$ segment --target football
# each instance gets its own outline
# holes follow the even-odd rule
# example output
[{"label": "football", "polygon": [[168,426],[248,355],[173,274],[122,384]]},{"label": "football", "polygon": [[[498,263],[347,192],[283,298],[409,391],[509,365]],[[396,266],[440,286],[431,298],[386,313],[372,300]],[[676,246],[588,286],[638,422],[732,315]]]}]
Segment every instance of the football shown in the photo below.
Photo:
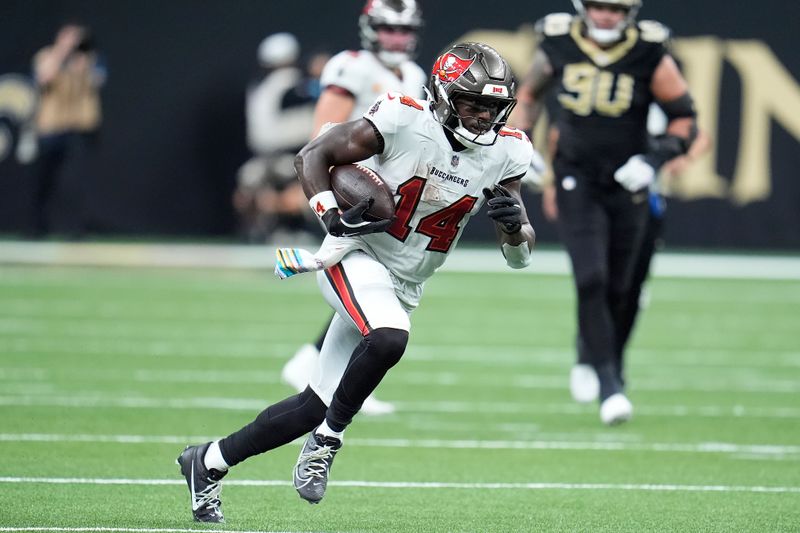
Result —
[{"label": "football", "polygon": [[364,220],[374,221],[387,220],[394,216],[395,206],[393,192],[378,174],[372,170],[360,164],[348,164],[334,167],[331,171],[331,189],[341,209],[346,210],[365,198],[374,198],[371,206],[364,214]]}]

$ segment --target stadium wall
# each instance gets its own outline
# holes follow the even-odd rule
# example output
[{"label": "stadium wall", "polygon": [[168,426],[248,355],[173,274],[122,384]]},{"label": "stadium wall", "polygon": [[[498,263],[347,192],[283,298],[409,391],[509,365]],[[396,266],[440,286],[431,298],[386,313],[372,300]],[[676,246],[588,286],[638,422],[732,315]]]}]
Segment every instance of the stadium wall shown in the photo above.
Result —
[{"label": "stadium wall", "polygon": [[[356,21],[362,1],[284,3],[260,0],[171,0],[167,2],[132,0],[11,0],[0,3],[0,232],[12,234],[23,229],[27,182],[25,168],[16,161],[13,151],[30,102],[30,57],[51,39],[60,22],[76,19],[92,26],[108,66],[109,79],[103,95],[105,120],[98,157],[99,171],[90,181],[75,175],[65,184],[59,198],[62,210],[69,210],[70,196],[79,190],[89,196],[89,228],[96,234],[206,237],[231,235],[235,224],[229,200],[237,168],[247,157],[244,135],[244,88],[255,73],[255,49],[265,34],[289,30],[300,36],[306,50],[358,48]],[[639,17],[659,19],[675,30],[675,51],[692,86],[701,115],[701,125],[713,138],[713,150],[673,187],[666,237],[673,246],[800,250],[800,182],[795,176],[800,164],[800,62],[790,21],[800,18],[800,7],[790,1],[762,0],[756,9],[739,9],[722,0],[646,2]],[[532,23],[547,12],[572,10],[567,0],[514,3],[513,8],[476,1],[430,0],[424,4],[427,18],[419,61],[427,66],[446,43],[464,38],[484,39],[500,48],[518,71],[523,70],[533,48]],[[490,224],[473,223],[464,239],[471,242],[493,238]],[[557,241],[554,228],[543,222],[536,224],[541,241]],[[534,221],[542,221],[537,196],[527,198]]]}]

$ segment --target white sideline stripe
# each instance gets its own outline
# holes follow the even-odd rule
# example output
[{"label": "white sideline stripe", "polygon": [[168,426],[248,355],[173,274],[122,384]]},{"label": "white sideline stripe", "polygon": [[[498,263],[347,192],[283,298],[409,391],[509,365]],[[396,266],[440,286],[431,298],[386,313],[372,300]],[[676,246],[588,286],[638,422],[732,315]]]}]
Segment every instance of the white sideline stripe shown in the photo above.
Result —
[{"label": "white sideline stripe", "polygon": [[[760,444],[752,445],[717,442],[685,443],[637,443],[614,441],[595,442],[534,440],[530,441],[490,440],[399,439],[353,438],[348,437],[347,442],[349,446],[402,448],[465,449],[514,449],[521,450],[632,451],[741,454],[778,455],[800,454],[800,446]],[[76,442],[138,444],[185,444],[191,442],[203,442],[219,438],[212,436],[168,436],[65,434],[31,434],[0,434],[0,442]],[[305,438],[296,440],[300,443]]]},{"label": "white sideline stripe", "polygon": [[[466,483],[444,482],[390,482],[351,480],[329,481],[330,486],[369,488],[426,489],[533,490],[614,490],[637,491],[694,492],[737,492],[760,493],[800,493],[800,487],[788,486],[757,486],[711,485],[648,484],[580,483]],[[149,486],[184,485],[186,481],[177,479],[136,479],[114,478],[72,478],[0,477],[0,483],[84,484],[95,485],[145,485]],[[283,486],[293,486],[289,480],[226,480],[226,486],[270,487]]]},{"label": "white sideline stripe", "polygon": [[[274,246],[154,244],[63,243],[4,241],[0,243],[0,264],[42,264],[53,265],[181,267],[272,269],[274,265]],[[759,279],[779,279],[800,280],[800,257],[721,254],[685,254],[661,253],[656,255],[653,270],[654,276],[698,278]],[[452,251],[443,270],[454,272],[480,272],[544,274],[569,274],[571,269],[564,250],[538,250],[534,253],[532,267],[516,271],[509,270],[496,249],[464,248]]]},{"label": "white sideline stripe", "polygon": [[[6,395],[0,397],[0,406],[36,406],[80,408],[141,408],[172,409],[208,409],[246,411],[261,410],[268,404],[268,400],[252,399],[199,397],[195,398],[172,398],[160,399],[141,397],[120,398],[63,396]],[[526,404],[511,402],[469,402],[451,401],[429,402],[412,402],[394,401],[399,413],[496,413],[512,414],[519,413],[532,414],[585,415],[596,412],[596,407],[569,403],[561,404]],[[800,408],[786,407],[748,407],[741,405],[718,406],[714,405],[698,406],[677,405],[659,406],[637,405],[636,413],[647,416],[682,417],[747,417],[787,419],[800,418]]]},{"label": "white sideline stripe", "polygon": [[[0,527],[0,532],[82,532],[115,533],[207,533],[214,530],[208,529],[174,528],[131,528],[109,527]],[[286,532],[260,531],[232,530],[224,529],[225,533],[288,533]]]}]

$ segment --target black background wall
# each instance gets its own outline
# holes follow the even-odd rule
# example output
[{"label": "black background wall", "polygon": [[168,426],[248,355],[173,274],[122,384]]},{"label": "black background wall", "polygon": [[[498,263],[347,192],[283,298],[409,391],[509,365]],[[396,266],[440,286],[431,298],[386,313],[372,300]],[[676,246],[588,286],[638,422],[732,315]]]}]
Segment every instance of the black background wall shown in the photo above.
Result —
[{"label": "black background wall", "polygon": [[[99,234],[206,237],[232,236],[234,221],[229,199],[238,166],[248,157],[244,136],[244,87],[255,72],[255,49],[263,37],[275,31],[290,31],[300,36],[305,50],[358,48],[357,21],[362,1],[332,1],[282,2],[261,0],[6,0],[0,3],[0,74],[30,72],[30,59],[40,47],[52,41],[55,30],[66,20],[79,19],[92,27],[109,66],[109,79],[103,93],[104,117],[98,173],[85,187],[92,191],[88,214],[91,231]],[[800,162],[797,137],[773,121],[770,146],[771,192],[768,197],[741,205],[724,197],[671,201],[667,238],[673,245],[721,248],[759,248],[800,250],[800,182],[796,175]],[[723,1],[646,0],[640,17],[662,20],[680,36],[714,36],[724,40],[758,40],[767,45],[797,83],[800,64],[793,21],[800,19],[800,6],[784,0],[765,0],[744,6]],[[476,28],[513,30],[552,11],[572,11],[568,0],[492,3],[482,1],[430,0],[424,3],[426,22],[419,62],[427,69],[441,47]],[[723,66],[717,129],[711,133],[717,143],[717,171],[723,176],[732,177],[739,147],[742,86],[737,74],[728,63]],[[26,182],[24,169],[11,156],[0,162],[0,233],[13,233],[22,229]],[[542,220],[536,195],[527,200],[542,241],[556,241],[555,230]],[[466,236],[467,240],[488,239],[492,228],[475,220]],[[4,117],[9,132],[16,128],[12,118]],[[63,204],[69,205],[69,184],[63,194]]]}]

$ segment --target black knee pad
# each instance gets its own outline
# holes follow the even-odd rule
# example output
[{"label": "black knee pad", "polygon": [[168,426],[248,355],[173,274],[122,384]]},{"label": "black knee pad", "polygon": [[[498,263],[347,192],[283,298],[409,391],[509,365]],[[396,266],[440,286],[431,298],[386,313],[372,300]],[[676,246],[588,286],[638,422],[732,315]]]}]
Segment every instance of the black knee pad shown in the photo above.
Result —
[{"label": "black knee pad", "polygon": [[364,337],[364,341],[366,342],[369,355],[381,361],[387,368],[391,368],[399,361],[403,354],[407,345],[409,335],[407,331],[393,328],[377,328]]}]

